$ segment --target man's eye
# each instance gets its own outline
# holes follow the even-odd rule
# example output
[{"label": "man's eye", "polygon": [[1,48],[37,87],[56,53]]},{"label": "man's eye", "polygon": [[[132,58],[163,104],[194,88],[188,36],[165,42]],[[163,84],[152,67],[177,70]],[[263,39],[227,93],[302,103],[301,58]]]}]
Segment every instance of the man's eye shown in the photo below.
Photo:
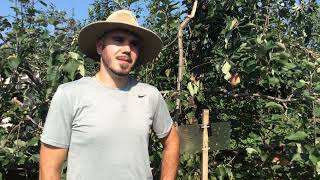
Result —
[{"label": "man's eye", "polygon": [[134,47],[138,48],[139,46],[138,42],[137,41],[133,41],[132,43],[131,41],[131,46]]},{"label": "man's eye", "polygon": [[117,37],[113,38],[114,41],[119,42],[123,42],[124,41],[123,38],[120,37]]}]

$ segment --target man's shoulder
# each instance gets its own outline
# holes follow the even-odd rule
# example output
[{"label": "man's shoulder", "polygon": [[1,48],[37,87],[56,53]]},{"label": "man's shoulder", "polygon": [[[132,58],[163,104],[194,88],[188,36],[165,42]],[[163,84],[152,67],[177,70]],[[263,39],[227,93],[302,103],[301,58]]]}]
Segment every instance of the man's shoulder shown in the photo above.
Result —
[{"label": "man's shoulder", "polygon": [[138,92],[149,94],[156,95],[160,93],[157,87],[154,86],[150,84],[142,82],[136,81],[135,90],[140,91]]},{"label": "man's shoulder", "polygon": [[83,77],[77,80],[61,84],[60,86],[59,84],[59,88],[64,91],[64,92],[68,94],[73,93],[80,92],[92,86],[91,83],[90,77]]}]

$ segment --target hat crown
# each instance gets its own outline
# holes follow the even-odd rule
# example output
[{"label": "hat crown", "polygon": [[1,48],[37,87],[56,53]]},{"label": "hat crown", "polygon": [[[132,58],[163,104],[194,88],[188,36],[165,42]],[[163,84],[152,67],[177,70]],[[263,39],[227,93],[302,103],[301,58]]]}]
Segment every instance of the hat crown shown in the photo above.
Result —
[{"label": "hat crown", "polygon": [[120,10],[118,11],[117,11],[111,14],[106,20],[108,22],[124,23],[127,24],[135,26],[139,26],[139,25],[135,16],[131,11],[127,10]]}]

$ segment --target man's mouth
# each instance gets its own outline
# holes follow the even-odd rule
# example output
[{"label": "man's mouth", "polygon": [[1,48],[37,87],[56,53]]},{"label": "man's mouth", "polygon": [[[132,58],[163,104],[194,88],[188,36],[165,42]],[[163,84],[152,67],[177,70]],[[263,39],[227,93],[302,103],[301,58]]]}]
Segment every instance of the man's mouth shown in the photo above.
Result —
[{"label": "man's mouth", "polygon": [[116,58],[117,60],[125,62],[130,63],[132,62],[131,58],[130,58],[127,56],[117,56]]}]

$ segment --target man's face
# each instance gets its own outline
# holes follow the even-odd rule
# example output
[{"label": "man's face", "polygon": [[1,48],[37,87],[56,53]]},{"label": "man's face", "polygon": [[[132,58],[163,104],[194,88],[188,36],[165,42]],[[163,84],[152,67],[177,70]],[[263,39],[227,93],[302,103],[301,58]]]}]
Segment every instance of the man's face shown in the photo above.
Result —
[{"label": "man's face", "polygon": [[97,47],[97,51],[101,56],[101,63],[106,69],[111,71],[114,74],[120,76],[127,76],[136,62],[138,57],[139,49],[138,40],[136,36],[131,33],[127,31],[120,30],[116,30],[107,33],[104,37],[99,40],[96,46]]}]

